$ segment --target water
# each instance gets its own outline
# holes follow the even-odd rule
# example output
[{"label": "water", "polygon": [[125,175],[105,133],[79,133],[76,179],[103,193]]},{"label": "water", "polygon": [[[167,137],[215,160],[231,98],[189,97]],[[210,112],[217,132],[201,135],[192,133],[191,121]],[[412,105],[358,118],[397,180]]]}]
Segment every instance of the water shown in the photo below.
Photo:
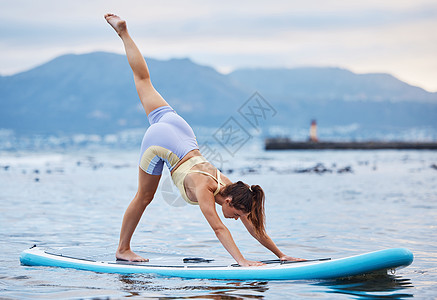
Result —
[{"label": "water", "polygon": [[[103,255],[112,256],[116,248],[121,221],[125,209],[137,190],[137,151],[96,149],[55,152],[0,152],[0,237],[2,253],[0,257],[0,298],[12,299],[115,298],[212,298],[238,299],[242,298],[355,299],[381,298],[400,299],[408,298],[431,299],[437,297],[437,234],[437,169],[431,166],[437,164],[437,153],[421,151],[376,151],[272,152],[254,151],[239,154],[224,171],[233,180],[240,179],[252,184],[260,184],[266,192],[267,230],[281,250],[289,255],[306,258],[329,257],[335,258],[393,247],[407,247],[414,253],[415,259],[412,265],[392,275],[324,281],[245,281],[199,280],[159,277],[148,275],[129,275],[103,274],[67,269],[19,266],[19,253],[34,244],[50,247],[66,247],[81,252],[84,256]],[[229,256],[218,241],[197,207],[168,205],[159,189],[156,198],[147,209],[133,238],[133,248],[144,255],[194,256],[229,260]],[[225,220],[243,254],[249,259],[270,259],[274,257],[250,236],[239,221]]]}]

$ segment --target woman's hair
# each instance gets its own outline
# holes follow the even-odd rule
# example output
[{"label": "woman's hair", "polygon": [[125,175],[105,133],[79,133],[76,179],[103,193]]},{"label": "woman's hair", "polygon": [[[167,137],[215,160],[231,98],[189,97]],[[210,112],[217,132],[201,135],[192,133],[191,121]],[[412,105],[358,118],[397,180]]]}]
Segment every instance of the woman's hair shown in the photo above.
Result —
[{"label": "woman's hair", "polygon": [[231,196],[232,198],[230,205],[235,208],[243,211],[249,213],[248,219],[254,227],[257,234],[262,236],[266,234],[265,231],[265,214],[264,203],[265,197],[263,189],[259,185],[255,185],[249,186],[241,181],[227,185],[225,187],[220,193],[223,197]]}]

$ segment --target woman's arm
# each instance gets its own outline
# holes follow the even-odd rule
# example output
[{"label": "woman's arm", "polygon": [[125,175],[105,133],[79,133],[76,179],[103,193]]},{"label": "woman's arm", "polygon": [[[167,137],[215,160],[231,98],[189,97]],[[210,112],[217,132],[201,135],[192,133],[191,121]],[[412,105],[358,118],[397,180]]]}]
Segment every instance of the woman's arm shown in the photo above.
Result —
[{"label": "woman's arm", "polygon": [[304,259],[296,258],[285,255],[276,245],[270,237],[269,237],[266,232],[264,235],[258,235],[255,230],[252,224],[247,218],[246,216],[241,216],[240,218],[242,222],[245,226],[249,233],[265,247],[275,254],[278,258],[282,260],[299,261],[304,261]]},{"label": "woman's arm", "polygon": [[236,245],[228,228],[223,224],[216,211],[214,197],[212,192],[207,190],[208,191],[199,191],[196,193],[196,197],[198,200],[200,208],[203,214],[216,235],[219,240],[224,247],[237,262],[240,266],[257,266],[263,264],[259,262],[251,261],[245,259]]}]

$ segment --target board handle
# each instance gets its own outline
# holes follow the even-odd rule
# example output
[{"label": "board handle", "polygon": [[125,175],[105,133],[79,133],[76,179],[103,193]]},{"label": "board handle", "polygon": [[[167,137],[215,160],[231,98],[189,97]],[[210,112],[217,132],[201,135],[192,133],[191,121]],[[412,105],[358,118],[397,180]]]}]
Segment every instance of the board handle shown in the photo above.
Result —
[{"label": "board handle", "polygon": [[183,258],[183,262],[186,263],[206,263],[204,262],[208,263],[214,261],[214,259],[208,259],[197,257],[191,257],[189,258]]}]

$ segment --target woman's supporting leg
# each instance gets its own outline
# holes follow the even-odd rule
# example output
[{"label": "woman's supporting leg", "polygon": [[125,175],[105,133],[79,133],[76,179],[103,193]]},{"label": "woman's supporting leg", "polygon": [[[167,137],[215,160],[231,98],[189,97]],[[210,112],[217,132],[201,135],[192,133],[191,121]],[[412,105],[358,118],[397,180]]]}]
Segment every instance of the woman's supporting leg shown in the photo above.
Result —
[{"label": "woman's supporting leg", "polygon": [[[168,104],[154,88],[151,82],[148,68],[143,56],[130,36],[127,29],[126,22],[116,15],[110,14],[106,14],[104,19],[112,26],[123,41],[128,61],[133,72],[136,87],[139,97],[147,115],[156,108],[163,106],[168,106]],[[146,173],[140,167],[139,172],[139,184],[137,193],[125,212],[120,233],[120,242],[116,254],[116,258],[133,261],[144,261],[146,260],[133,252],[130,247],[130,241],[144,211],[153,198],[159,183],[161,175],[151,175]]]},{"label": "woman's supporting leg", "polygon": [[138,191],[125,212],[121,228],[119,245],[116,254],[116,258],[119,259],[131,261],[147,261],[147,260],[136,254],[130,249],[130,242],[133,234],[139,222],[144,211],[153,199],[155,193],[158,186],[161,175],[152,175],[148,174],[139,167],[139,176]]},{"label": "woman's supporting leg", "polygon": [[127,58],[134,75],[134,80],[139,97],[147,115],[156,108],[168,105],[168,104],[154,88],[151,82],[148,68],[143,56],[130,36],[127,29],[126,22],[119,17],[113,14],[106,14],[105,18],[109,24],[113,27],[122,40],[125,48]]}]

